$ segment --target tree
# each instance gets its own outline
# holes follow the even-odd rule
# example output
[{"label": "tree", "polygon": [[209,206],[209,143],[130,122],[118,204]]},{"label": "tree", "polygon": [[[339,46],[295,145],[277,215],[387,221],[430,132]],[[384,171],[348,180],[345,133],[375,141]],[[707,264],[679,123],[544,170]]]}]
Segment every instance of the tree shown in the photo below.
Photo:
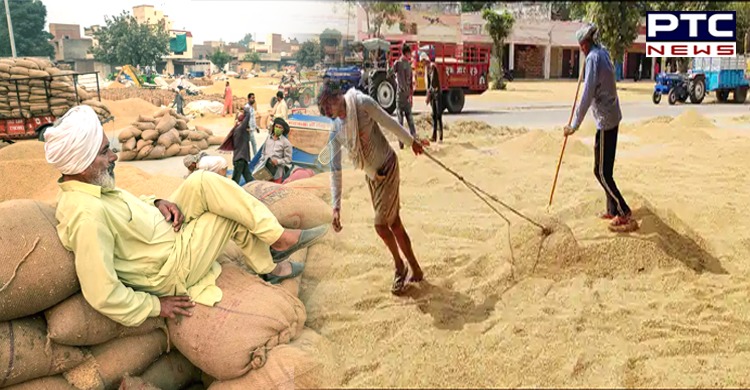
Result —
[{"label": "tree", "polygon": [[598,28],[598,34],[602,43],[608,50],[612,59],[615,63],[623,61],[626,50],[630,47],[637,37],[641,19],[641,14],[638,8],[629,2],[623,1],[616,1],[614,2],[586,2],[587,19],[595,23]]},{"label": "tree", "polygon": [[497,1],[488,1],[484,2],[476,1],[470,1],[466,2],[461,2],[461,12],[465,13],[468,12],[474,12],[481,11],[485,9],[491,9],[496,2]]},{"label": "tree", "polygon": [[321,61],[322,57],[322,51],[320,43],[316,41],[307,41],[302,44],[299,51],[295,55],[295,59],[300,66],[305,67],[313,67]]},{"label": "tree", "polygon": [[337,47],[340,45],[342,38],[342,34],[338,30],[326,28],[321,34],[319,38],[321,46],[330,46]]},{"label": "tree", "polygon": [[505,84],[503,78],[503,69],[502,65],[504,44],[505,39],[511,34],[514,22],[514,18],[509,12],[505,11],[501,13],[496,12],[490,9],[484,9],[482,15],[483,19],[487,22],[485,27],[490,36],[493,41],[493,46],[498,64],[498,73],[495,77],[494,89],[505,89]]},{"label": "tree", "polygon": [[258,64],[261,60],[260,55],[256,52],[250,52],[252,53],[248,53],[244,56],[243,61],[251,62],[254,64]]},{"label": "tree", "polygon": [[[16,52],[19,57],[27,56],[54,57],[55,52],[53,47],[48,41],[54,38],[50,33],[44,31],[46,21],[47,11],[45,5],[39,0],[8,1],[12,21]],[[10,57],[12,54],[9,35],[7,25],[7,18],[4,5],[0,4],[0,53],[0,57]]]},{"label": "tree", "polygon": [[237,43],[245,47],[248,47],[250,43],[254,41],[254,40],[251,33],[249,33],[247,34]]},{"label": "tree", "polygon": [[105,16],[106,25],[94,33],[94,37],[99,41],[99,45],[91,50],[96,60],[112,65],[150,65],[160,61],[165,56],[170,53],[170,37],[162,23],[156,25],[142,24],[138,23],[134,17],[124,10],[119,16],[111,17]]},{"label": "tree", "polygon": [[228,64],[232,59],[230,54],[221,50],[221,49],[217,48],[211,55],[209,59],[212,63],[220,69],[223,70],[226,64]]},{"label": "tree", "polygon": [[365,14],[366,24],[369,37],[382,37],[381,32],[383,25],[390,27],[399,22],[403,22],[405,18],[404,11],[404,6],[400,3],[389,2],[365,1],[355,1],[356,4],[364,10]]}]

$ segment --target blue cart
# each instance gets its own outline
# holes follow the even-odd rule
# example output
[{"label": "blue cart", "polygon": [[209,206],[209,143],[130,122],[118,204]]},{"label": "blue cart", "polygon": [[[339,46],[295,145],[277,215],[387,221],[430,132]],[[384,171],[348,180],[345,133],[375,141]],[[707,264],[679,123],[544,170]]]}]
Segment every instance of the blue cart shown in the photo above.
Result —
[{"label": "blue cart", "polygon": [[733,95],[733,101],[737,103],[744,103],[746,99],[748,89],[750,85],[748,81],[746,72],[747,66],[746,59],[742,57],[727,58],[707,57],[705,58],[693,58],[693,74],[697,77],[701,77],[703,81],[703,93],[711,92],[715,92],[718,102],[727,102],[731,92]]}]

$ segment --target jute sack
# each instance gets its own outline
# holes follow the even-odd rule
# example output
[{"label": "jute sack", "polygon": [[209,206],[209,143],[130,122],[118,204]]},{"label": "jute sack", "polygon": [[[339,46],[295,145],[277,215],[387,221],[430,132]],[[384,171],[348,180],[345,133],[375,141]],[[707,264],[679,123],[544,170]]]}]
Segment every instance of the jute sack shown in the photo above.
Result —
[{"label": "jute sack", "polygon": [[221,145],[223,141],[224,137],[218,136],[209,136],[209,137],[207,140],[209,145]]},{"label": "jute sack", "polygon": [[152,122],[139,122],[141,121],[131,124],[135,127],[142,131],[151,130],[155,130],[156,125]]},{"label": "jute sack", "polygon": [[163,146],[167,148],[176,143],[180,142],[179,134],[174,130],[165,133],[158,137],[157,144]]},{"label": "jute sack", "polygon": [[209,136],[205,133],[204,133],[197,131],[190,131],[188,134],[188,139],[192,141],[200,141],[208,138]]},{"label": "jute sack", "polygon": [[180,149],[180,153],[179,151],[178,156],[186,156],[190,154],[195,154],[201,151],[199,150],[193,153],[193,146],[191,145],[181,145]]},{"label": "jute sack", "polygon": [[167,107],[165,107],[158,110],[158,111],[154,113],[154,117],[157,119],[169,114],[170,113],[170,109]]},{"label": "jute sack", "polygon": [[156,123],[156,118],[149,116],[139,115],[138,120],[138,122],[145,122]]},{"label": "jute sack", "polygon": [[290,229],[307,229],[332,222],[332,207],[313,194],[302,190],[270,182],[255,180],[243,186],[245,190],[265,204],[276,217],[281,225]]},{"label": "jute sack", "polygon": [[137,137],[141,137],[142,131],[138,129],[131,126],[122,130],[118,135],[118,139],[120,142],[124,142],[131,138]]},{"label": "jute sack", "polygon": [[124,150],[119,153],[119,160],[124,161],[130,161],[135,160],[139,152],[135,151],[126,151]]},{"label": "jute sack", "polygon": [[204,150],[206,149],[210,146],[207,140],[203,139],[205,140],[198,141],[197,140],[196,145],[200,150]]},{"label": "jute sack", "polygon": [[222,272],[216,283],[223,293],[223,299],[213,307],[198,305],[194,306],[192,317],[180,317],[174,320],[168,320],[170,339],[182,354],[203,371],[220,380],[235,379],[245,374],[250,370],[262,367],[266,360],[266,354],[268,350],[278,345],[287,343],[296,338],[303,329],[306,318],[305,308],[300,300],[281,287],[272,285],[234,265],[228,264],[222,266]]},{"label": "jute sack", "polygon": [[39,69],[39,68],[38,64],[32,61],[25,59],[16,59],[16,63],[15,61],[16,66],[21,67],[32,69]]},{"label": "jute sack", "polygon": [[213,136],[214,135],[213,131],[206,127],[202,126],[195,126],[195,129],[198,131],[208,134],[209,136]]},{"label": "jute sack", "polygon": [[117,390],[163,390],[158,387],[148,382],[140,377],[133,377],[126,375],[121,382]]},{"label": "jute sack", "polygon": [[124,326],[110,319],[98,312],[86,302],[82,294],[78,293],[45,312],[45,316],[47,320],[48,336],[51,340],[59,344],[75,346],[90,346],[104,343],[113,339],[146,334],[160,328],[165,328],[165,321],[161,318],[148,318],[142,325],[135,327]]},{"label": "jute sack", "polygon": [[0,203],[0,264],[0,321],[14,319],[40,312],[62,301],[79,290],[79,284],[76,274],[73,254],[63,247],[57,234],[56,228],[55,209],[51,206],[34,200],[12,200]]},{"label": "jute sack", "polygon": [[134,151],[137,144],[137,141],[135,137],[132,137],[122,144],[122,150],[125,151]]},{"label": "jute sack", "polygon": [[147,145],[153,145],[153,142],[155,141],[149,140],[139,139],[136,144],[136,151],[140,151],[141,149]]},{"label": "jute sack", "polygon": [[187,130],[188,128],[188,126],[186,121],[182,119],[178,119],[176,122],[175,128],[176,128],[179,130]]},{"label": "jute sack", "polygon": [[305,329],[301,334],[300,338],[287,345],[280,345],[270,350],[268,354],[268,359],[264,367],[251,371],[244,376],[235,380],[213,382],[210,386],[209,390],[281,389],[313,389],[334,387],[340,385],[338,378],[336,365],[333,360],[332,346],[322,337],[310,329]]},{"label": "jute sack", "polygon": [[161,133],[156,130],[146,130],[141,133],[141,137],[143,140],[152,141],[156,141],[159,137]]},{"label": "jute sack", "polygon": [[4,388],[7,390],[78,390],[68,383],[62,375],[45,377],[29,381],[16,385]]},{"label": "jute sack", "polygon": [[174,128],[177,123],[176,119],[171,116],[167,115],[166,115],[161,118],[156,126],[156,130],[160,133],[158,134],[163,134]]},{"label": "jute sack", "polygon": [[176,350],[173,350],[169,353],[162,356],[141,374],[141,378],[147,382],[163,390],[179,390],[190,384],[200,381],[201,373],[186,357]]},{"label": "jute sack", "polygon": [[152,150],[145,159],[150,160],[160,159],[164,158],[166,149],[165,147],[160,145],[155,145]]},{"label": "jute sack", "polygon": [[181,146],[178,141],[178,143],[173,144],[165,150],[165,157],[172,157],[178,155],[181,151]]},{"label": "jute sack", "polygon": [[43,317],[38,315],[0,323],[0,364],[3,368],[0,372],[0,386],[10,385],[52,375],[58,374],[83,362],[85,358],[84,354],[79,348],[59,345],[51,342],[47,350],[47,332]]},{"label": "jute sack", "polygon": [[91,357],[81,364],[73,369],[68,371],[63,374],[69,383],[78,388],[83,390],[108,388],[118,384],[126,374],[139,375],[160,356],[167,351],[167,338],[163,330],[157,330],[148,334],[112,340],[106,343],[91,347]]},{"label": "jute sack", "polygon": [[146,145],[139,149],[138,154],[136,158],[138,160],[142,160],[149,156],[153,149],[153,145]]}]

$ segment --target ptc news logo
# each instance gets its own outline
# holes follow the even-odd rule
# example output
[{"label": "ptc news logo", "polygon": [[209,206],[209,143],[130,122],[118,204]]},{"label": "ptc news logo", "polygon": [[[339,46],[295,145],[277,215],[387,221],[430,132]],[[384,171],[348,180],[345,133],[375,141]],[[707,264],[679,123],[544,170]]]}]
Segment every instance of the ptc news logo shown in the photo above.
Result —
[{"label": "ptc news logo", "polygon": [[736,11],[698,12],[668,12],[647,12],[647,21],[646,52],[647,57],[736,57]]}]

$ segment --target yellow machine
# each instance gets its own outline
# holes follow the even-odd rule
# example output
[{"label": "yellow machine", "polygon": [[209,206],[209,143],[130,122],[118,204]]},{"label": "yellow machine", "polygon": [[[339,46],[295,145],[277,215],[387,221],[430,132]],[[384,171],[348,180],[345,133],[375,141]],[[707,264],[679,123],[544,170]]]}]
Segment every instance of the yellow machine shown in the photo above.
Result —
[{"label": "yellow machine", "polygon": [[119,80],[122,75],[124,74],[131,79],[134,83],[136,87],[143,87],[139,78],[137,70],[131,65],[123,65],[120,71],[116,76],[115,80]]}]

